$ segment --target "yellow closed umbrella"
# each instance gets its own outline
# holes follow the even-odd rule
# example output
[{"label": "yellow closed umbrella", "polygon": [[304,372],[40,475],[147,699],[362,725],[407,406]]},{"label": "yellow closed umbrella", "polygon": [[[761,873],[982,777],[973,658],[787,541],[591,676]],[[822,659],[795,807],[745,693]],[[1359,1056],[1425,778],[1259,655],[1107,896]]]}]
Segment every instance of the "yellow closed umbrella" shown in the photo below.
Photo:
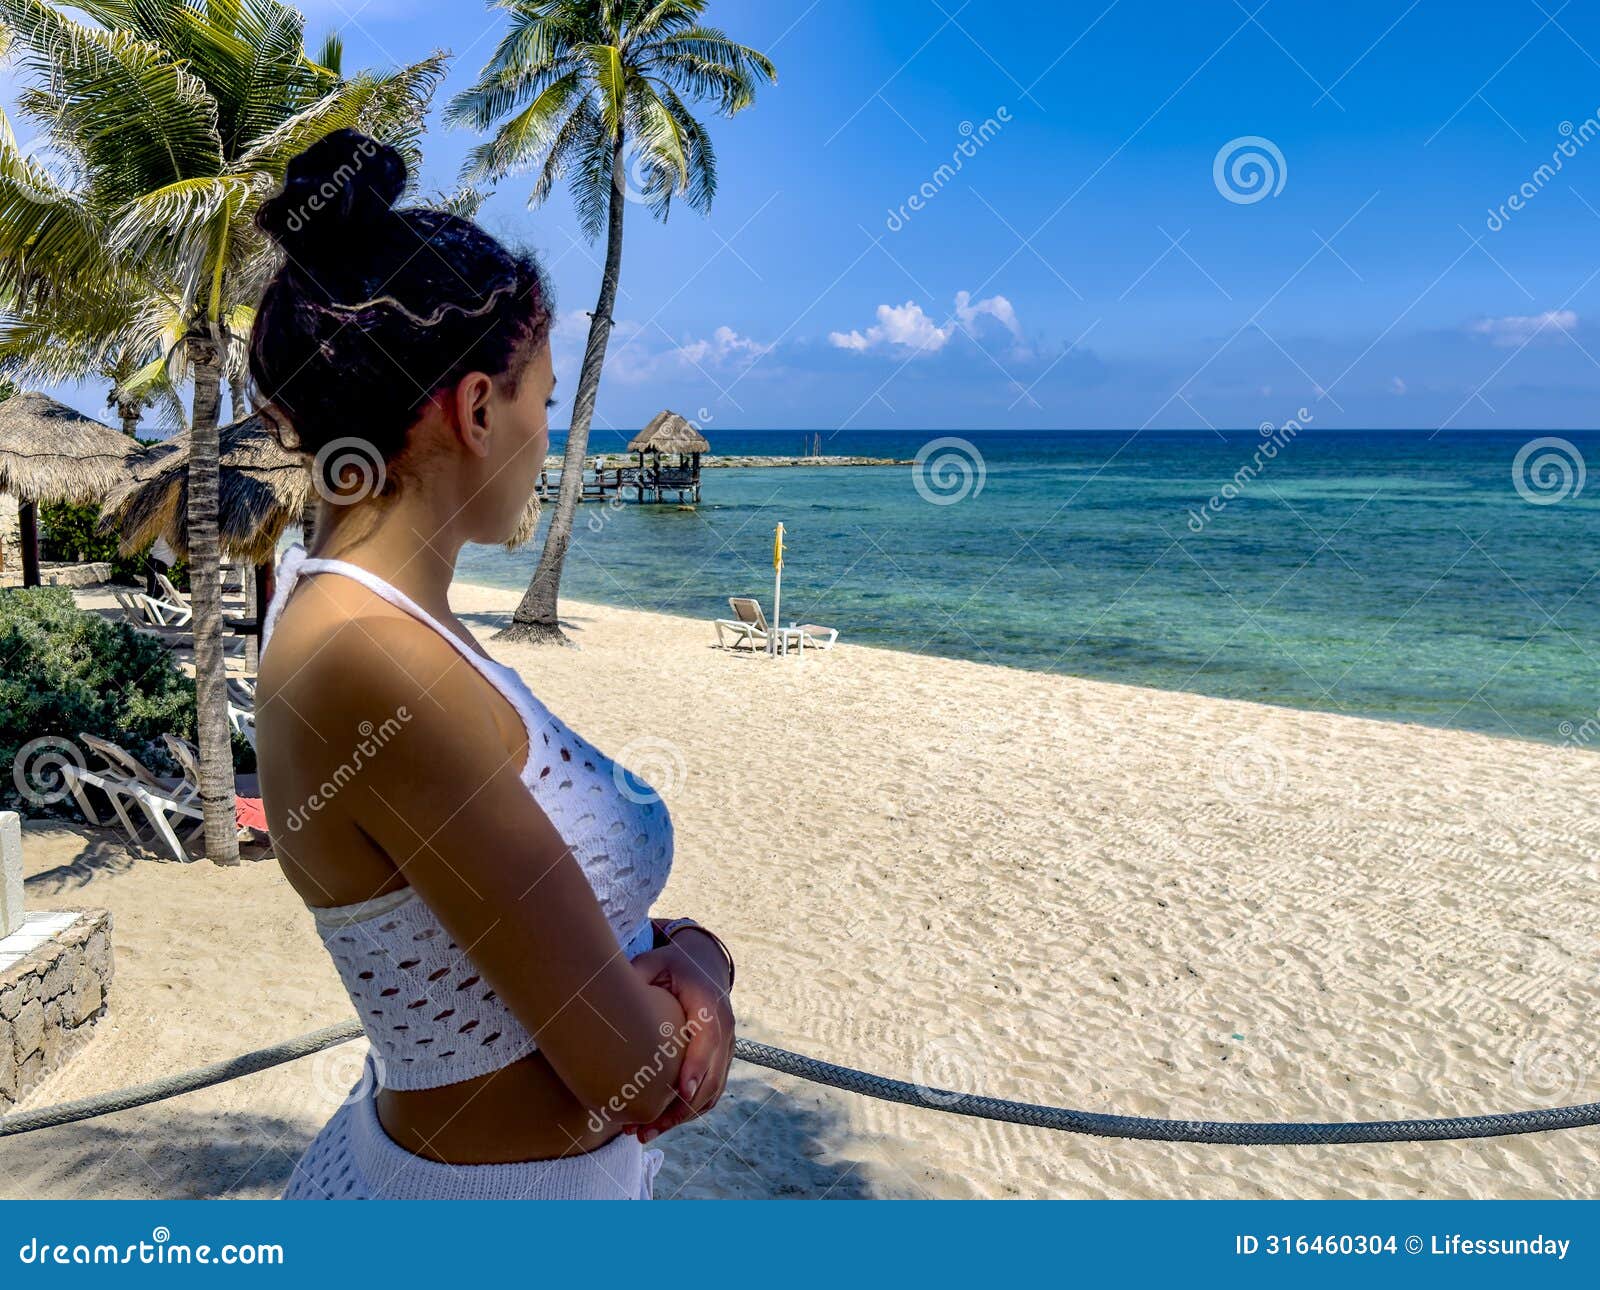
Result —
[{"label": "yellow closed umbrella", "polygon": [[769,654],[776,653],[778,636],[781,631],[781,580],[784,551],[784,526],[781,522],[776,526],[773,549],[773,561],[775,576],[772,629],[768,634],[768,646]]}]

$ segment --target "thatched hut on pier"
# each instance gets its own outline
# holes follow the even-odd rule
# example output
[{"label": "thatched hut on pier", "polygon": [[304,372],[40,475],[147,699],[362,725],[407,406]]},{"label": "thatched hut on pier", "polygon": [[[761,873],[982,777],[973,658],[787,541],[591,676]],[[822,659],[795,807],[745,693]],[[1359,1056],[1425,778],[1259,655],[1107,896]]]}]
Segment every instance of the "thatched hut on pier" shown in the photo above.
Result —
[{"label": "thatched hut on pier", "polygon": [[[665,492],[677,492],[680,502],[686,499],[698,503],[700,499],[701,454],[711,451],[709,442],[691,422],[671,410],[663,410],[628,444],[627,451],[637,455],[639,465],[623,473],[628,477],[621,479],[622,487],[634,489],[638,501],[644,501],[646,493],[653,493],[653,500],[661,502]],[[677,462],[663,465],[662,456],[675,457]]]}]

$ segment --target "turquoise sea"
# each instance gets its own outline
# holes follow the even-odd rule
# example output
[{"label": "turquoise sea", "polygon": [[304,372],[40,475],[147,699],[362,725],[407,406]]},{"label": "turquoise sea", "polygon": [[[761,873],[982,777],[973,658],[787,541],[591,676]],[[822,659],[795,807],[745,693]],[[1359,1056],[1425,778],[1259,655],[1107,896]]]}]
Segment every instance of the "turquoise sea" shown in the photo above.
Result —
[{"label": "turquoise sea", "polygon": [[[727,595],[757,595],[772,612],[771,531],[780,520],[789,534],[781,617],[838,626],[848,642],[1235,698],[1573,743],[1600,707],[1600,476],[1600,432],[1302,431],[1264,458],[1260,432],[823,432],[823,452],[911,459],[939,439],[924,467],[707,470],[700,508],[584,505],[563,588],[570,597],[708,619],[727,615]],[[518,554],[475,547],[462,559],[463,578],[513,588],[526,583],[544,530]],[[710,431],[717,453],[787,455],[802,452],[801,431]],[[595,434],[593,451],[620,451],[624,437]]]}]

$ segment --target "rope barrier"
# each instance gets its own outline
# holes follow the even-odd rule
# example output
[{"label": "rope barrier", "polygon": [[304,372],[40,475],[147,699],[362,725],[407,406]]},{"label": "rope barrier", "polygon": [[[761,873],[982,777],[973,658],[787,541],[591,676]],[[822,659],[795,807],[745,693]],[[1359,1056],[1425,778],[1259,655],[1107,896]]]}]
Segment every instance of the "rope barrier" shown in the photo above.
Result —
[{"label": "rope barrier", "polygon": [[[1102,1137],[1246,1146],[1386,1143],[1480,1138],[1600,1125],[1600,1103],[1479,1116],[1370,1122],[1296,1123],[1198,1121],[1120,1116],[1029,1104],[933,1088],[857,1070],[745,1039],[736,1039],[734,1056],[748,1063],[863,1096],[953,1114]],[[358,1022],[350,1021],[305,1034],[289,1041],[169,1077],[105,1094],[0,1118],[0,1138],[73,1123],[158,1102],[281,1065],[363,1036]]]}]

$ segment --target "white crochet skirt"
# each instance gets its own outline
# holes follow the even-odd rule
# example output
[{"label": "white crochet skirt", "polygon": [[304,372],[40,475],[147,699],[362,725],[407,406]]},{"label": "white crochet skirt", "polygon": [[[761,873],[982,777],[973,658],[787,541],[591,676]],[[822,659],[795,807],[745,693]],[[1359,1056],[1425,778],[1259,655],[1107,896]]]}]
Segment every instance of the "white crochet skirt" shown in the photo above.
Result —
[{"label": "white crochet skirt", "polygon": [[373,1080],[368,1072],[346,1102],[319,1133],[295,1166],[283,1200],[449,1199],[484,1200],[652,1199],[653,1181],[663,1158],[660,1150],[646,1150],[634,1136],[623,1134],[591,1153],[565,1158],[504,1164],[452,1165],[431,1161],[405,1150],[386,1135],[377,1116]]}]

